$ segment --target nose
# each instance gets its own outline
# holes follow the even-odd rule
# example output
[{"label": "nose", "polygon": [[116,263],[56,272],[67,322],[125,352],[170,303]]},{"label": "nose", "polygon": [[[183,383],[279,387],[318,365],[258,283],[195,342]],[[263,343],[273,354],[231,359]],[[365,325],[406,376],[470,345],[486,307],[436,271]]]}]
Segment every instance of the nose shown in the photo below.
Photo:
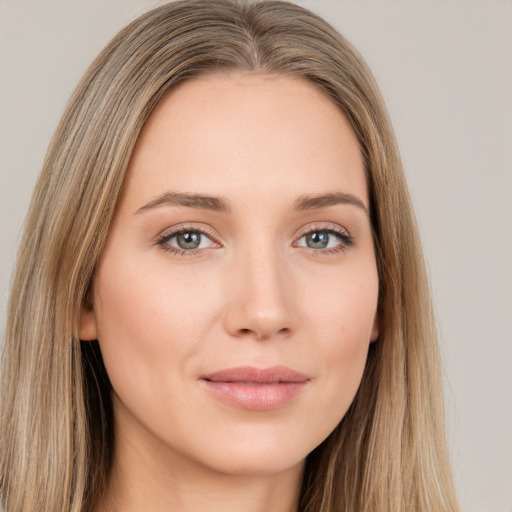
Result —
[{"label": "nose", "polygon": [[293,280],[287,276],[285,261],[272,251],[258,251],[250,255],[246,254],[240,256],[237,261],[230,265],[228,290],[230,290],[225,318],[225,329],[231,335],[240,338],[251,338],[257,340],[281,339],[290,336],[294,329],[294,316],[292,304],[293,288]]}]

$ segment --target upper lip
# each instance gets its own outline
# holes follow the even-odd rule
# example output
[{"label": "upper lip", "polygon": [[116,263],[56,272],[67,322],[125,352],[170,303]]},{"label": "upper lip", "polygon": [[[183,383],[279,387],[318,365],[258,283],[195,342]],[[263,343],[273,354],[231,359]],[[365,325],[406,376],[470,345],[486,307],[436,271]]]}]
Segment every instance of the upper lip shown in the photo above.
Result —
[{"label": "upper lip", "polygon": [[275,366],[267,368],[258,368],[250,366],[242,366],[224,369],[201,377],[204,380],[215,382],[230,382],[267,383],[302,383],[310,380],[309,376],[285,366]]}]

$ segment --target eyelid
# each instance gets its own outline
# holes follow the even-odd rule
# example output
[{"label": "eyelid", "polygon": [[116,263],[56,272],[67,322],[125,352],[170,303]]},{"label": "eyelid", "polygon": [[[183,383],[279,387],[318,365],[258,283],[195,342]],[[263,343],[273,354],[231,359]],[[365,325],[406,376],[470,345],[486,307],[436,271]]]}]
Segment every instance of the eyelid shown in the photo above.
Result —
[{"label": "eyelid", "polygon": [[208,226],[201,223],[197,224],[191,223],[183,223],[171,227],[166,229],[159,234],[155,239],[156,240],[164,238],[168,238],[173,235],[179,234],[185,232],[197,232],[208,236],[213,239],[218,243],[218,236],[214,230]]},{"label": "eyelid", "polygon": [[191,232],[196,232],[208,237],[217,247],[214,248],[222,247],[222,243],[219,241],[219,237],[213,229],[206,225],[200,224],[183,223],[167,229],[161,232],[154,240],[155,245],[161,246],[163,250],[173,253],[183,255],[193,255],[205,250],[205,248],[199,249],[194,249],[186,250],[175,247],[167,243],[172,238],[182,233]]},{"label": "eyelid", "polygon": [[348,230],[338,224],[333,223],[329,222],[320,222],[318,223],[314,223],[301,227],[298,233],[297,238],[301,237],[315,231],[329,231],[333,232],[350,237],[351,236]]},{"label": "eyelid", "polygon": [[[303,226],[300,230],[292,245],[295,247],[299,247],[311,251],[316,254],[331,254],[343,251],[351,247],[355,244],[354,239],[347,229],[339,225],[328,222],[309,224],[307,226]],[[320,232],[326,232],[337,236],[339,240],[339,245],[332,248],[316,249],[297,245],[300,240],[309,234],[317,231]]]}]

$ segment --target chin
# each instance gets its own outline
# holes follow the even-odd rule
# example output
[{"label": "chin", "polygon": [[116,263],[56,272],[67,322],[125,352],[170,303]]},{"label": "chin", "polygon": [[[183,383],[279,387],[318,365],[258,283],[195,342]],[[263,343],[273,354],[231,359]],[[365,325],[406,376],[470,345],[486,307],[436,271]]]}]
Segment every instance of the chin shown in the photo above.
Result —
[{"label": "chin", "polygon": [[207,463],[210,468],[217,472],[222,474],[242,477],[245,476],[269,476],[284,473],[288,471],[294,472],[303,467],[305,460],[305,456],[300,456],[289,454],[284,454],[274,450],[271,454],[261,450],[259,453],[249,453],[237,455],[232,453],[223,453],[219,458],[223,460],[209,459]]},{"label": "chin", "polygon": [[249,476],[266,476],[291,471],[295,472],[302,467],[308,454],[323,441],[324,436],[300,439],[293,435],[281,436],[260,433],[251,436],[247,439],[233,439],[229,442],[224,441],[212,441],[211,445],[202,450],[200,455],[196,460],[206,467],[210,468],[219,473],[228,475]]}]

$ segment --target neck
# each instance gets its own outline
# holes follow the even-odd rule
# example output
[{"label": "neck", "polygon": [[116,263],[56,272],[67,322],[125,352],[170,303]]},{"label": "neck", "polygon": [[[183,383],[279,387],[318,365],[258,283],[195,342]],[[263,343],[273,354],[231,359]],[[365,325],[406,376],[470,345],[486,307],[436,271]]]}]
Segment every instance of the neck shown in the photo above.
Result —
[{"label": "neck", "polygon": [[133,436],[133,430],[129,434],[116,423],[116,438],[113,465],[106,491],[98,503],[95,512],[142,512],[148,510],[155,512],[189,512],[203,510],[210,512],[292,512],[298,512],[299,498],[304,466],[303,462],[285,470],[274,473],[256,474],[227,474],[205,466],[197,461],[191,460],[165,448],[162,444],[155,440]]},{"label": "neck", "polygon": [[285,490],[290,487],[281,479],[249,478],[221,476],[204,481],[194,480],[182,481],[154,481],[149,484],[140,480],[135,481],[122,480],[118,478],[113,479],[107,493],[102,499],[96,508],[96,512],[142,512],[148,510],[155,512],[167,512],[171,510],[177,512],[189,512],[203,510],[210,512],[238,512],[242,510],[246,512],[298,512],[298,493]]}]

